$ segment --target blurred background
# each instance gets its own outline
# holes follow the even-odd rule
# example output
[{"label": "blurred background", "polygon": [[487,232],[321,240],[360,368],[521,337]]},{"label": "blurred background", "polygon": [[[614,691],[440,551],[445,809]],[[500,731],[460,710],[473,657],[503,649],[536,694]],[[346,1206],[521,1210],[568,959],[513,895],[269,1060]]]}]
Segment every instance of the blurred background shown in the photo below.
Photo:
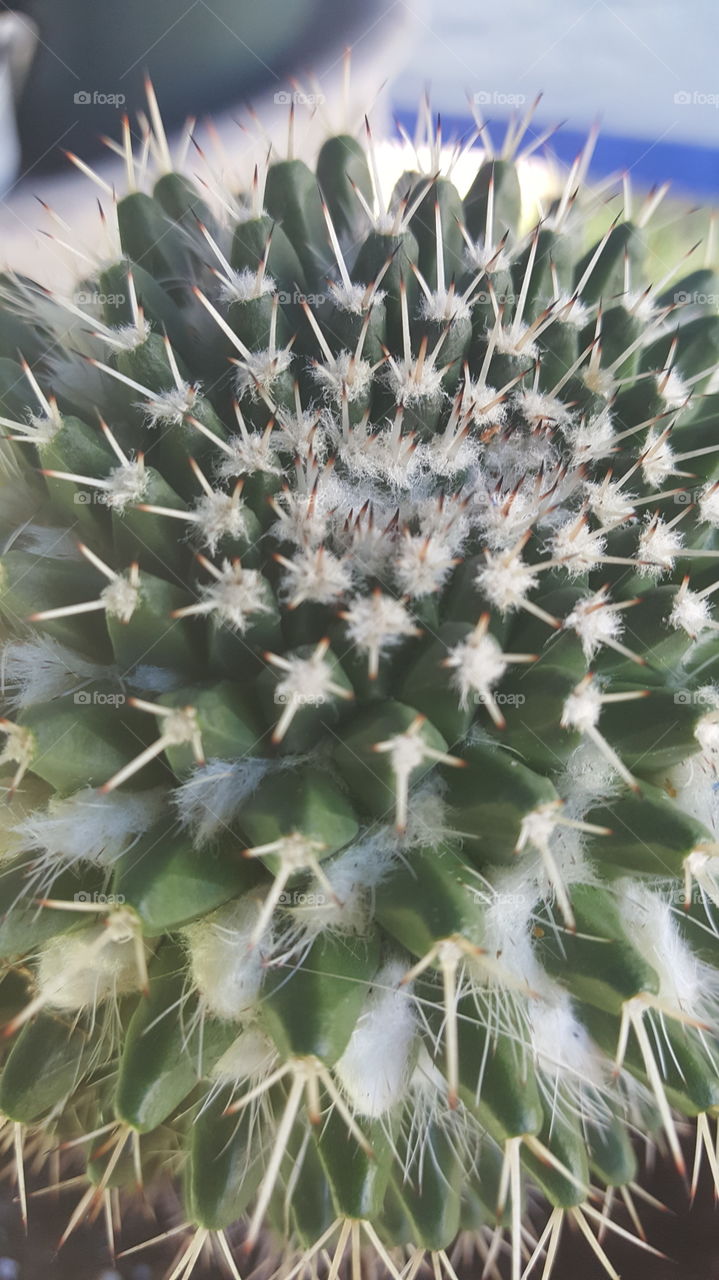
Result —
[{"label": "blurred background", "polygon": [[[180,138],[187,116],[200,118],[194,133],[203,137],[203,118],[213,115],[227,160],[242,178],[258,134],[245,110],[250,102],[267,134],[276,140],[286,132],[288,94],[298,103],[297,148],[312,151],[327,128],[327,116],[309,79],[314,72],[328,101],[336,97],[343,75],[343,49],[353,46],[349,118],[358,123],[369,106],[378,125],[414,130],[418,103],[429,87],[433,110],[442,114],[445,137],[466,135],[479,112],[494,137],[513,112],[522,114],[540,91],[544,93],[527,136],[529,143],[557,124],[551,147],[561,162],[571,162],[593,122],[602,122],[591,171],[596,179],[624,169],[636,185],[647,187],[670,178],[677,198],[714,203],[719,197],[719,155],[715,148],[719,118],[719,6],[712,0],[656,5],[647,0],[514,0],[492,6],[466,0],[280,0],[129,0],[118,6],[85,0],[23,0],[0,4],[0,193],[0,255],[6,264],[46,275],[63,271],[63,265],[42,234],[37,195],[77,227],[85,243],[99,232],[82,221],[87,185],[68,165],[63,151],[70,150],[96,166],[110,185],[119,162],[103,147],[102,136],[117,138],[124,110],[134,119],[144,104],[144,75],[151,73],[170,133]],[[296,75],[304,92],[289,84]]]},{"label": "blurred background", "polygon": [[[471,0],[191,0],[123,0],[121,7],[96,0],[0,0],[0,264],[36,275],[45,283],[65,287],[78,268],[59,242],[66,237],[88,252],[101,234],[92,187],[63,154],[71,150],[99,174],[105,195],[122,182],[122,163],[101,139],[119,137],[123,112],[133,118],[145,107],[144,76],[152,76],[173,146],[186,149],[191,172],[196,158],[185,121],[219,173],[246,183],[258,148],[286,137],[289,102],[297,109],[296,149],[310,157],[334,119],[328,105],[345,93],[347,118],[359,127],[368,108],[378,130],[414,137],[419,105],[428,91],[446,141],[469,135],[479,115],[496,143],[512,114],[524,115],[540,90],[544,92],[526,135],[528,146],[538,142],[527,179],[529,197],[538,200],[576,154],[595,121],[602,123],[590,169],[597,182],[625,171],[640,191],[669,179],[673,188],[654,223],[663,261],[677,261],[679,245],[706,235],[707,215],[693,209],[719,202],[719,7],[715,0],[657,4],[647,0],[509,0],[494,6]],[[11,1188],[0,1199],[0,1280],[151,1280],[165,1273],[169,1256],[144,1255],[113,1264],[101,1223],[81,1229],[58,1258],[54,1246],[76,1202],[71,1193],[31,1202],[31,1233],[24,1238]],[[719,1275],[715,1205],[705,1188],[692,1215],[676,1176],[658,1167],[651,1191],[669,1204],[670,1212],[647,1212],[646,1224],[653,1242],[676,1260],[668,1262],[619,1246],[613,1257],[626,1280],[711,1280]],[[556,1280],[603,1275],[583,1246],[575,1251],[569,1241]],[[346,85],[344,49],[352,46],[352,80]],[[541,138],[556,125],[550,146],[557,159],[550,160]]]}]

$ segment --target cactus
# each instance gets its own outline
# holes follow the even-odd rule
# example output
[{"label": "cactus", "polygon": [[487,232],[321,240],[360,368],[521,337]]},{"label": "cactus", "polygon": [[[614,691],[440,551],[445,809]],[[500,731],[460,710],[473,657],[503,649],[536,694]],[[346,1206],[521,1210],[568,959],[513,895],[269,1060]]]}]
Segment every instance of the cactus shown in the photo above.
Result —
[{"label": "cactus", "polygon": [[289,153],[272,157],[240,196],[211,169],[199,185],[173,163],[151,89],[141,163],[125,122],[128,193],[101,192],[111,250],[98,262],[79,247],[82,277],[72,298],[11,275],[2,280],[0,391],[2,418],[2,772],[3,1142],[27,1212],[24,1163],[39,1169],[62,1146],[86,1180],[65,1235],[88,1213],[174,1182],[184,1203],[175,1280],[186,1279],[208,1250],[236,1278],[253,1249],[290,1277],[373,1266],[398,1280],[484,1261],[489,1275],[550,1274],[565,1223],[578,1227],[610,1277],[611,1233],[632,1234],[641,1187],[636,1135],[667,1149],[683,1170],[678,1117],[696,1120],[695,1181],[704,1156],[716,1175],[719,852],[714,829],[719,713],[714,608],[719,550],[714,375],[719,323],[706,304],[709,270],[651,284],[644,229],[660,197],[625,206],[596,244],[588,243],[587,145],[535,227],[522,211],[520,180],[529,116],[512,124],[501,151],[486,150],[463,197],[428,121],[429,158],[385,190],[371,133],[329,137],[312,169]]}]

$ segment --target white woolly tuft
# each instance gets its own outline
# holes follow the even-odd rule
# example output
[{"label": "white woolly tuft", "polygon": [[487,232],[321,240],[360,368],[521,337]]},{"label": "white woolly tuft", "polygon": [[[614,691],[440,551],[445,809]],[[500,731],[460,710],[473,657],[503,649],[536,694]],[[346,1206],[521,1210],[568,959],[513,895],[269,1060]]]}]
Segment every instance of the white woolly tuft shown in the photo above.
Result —
[{"label": "white woolly tuft", "polygon": [[620,793],[623,784],[612,765],[591,741],[583,740],[567,758],[564,769],[555,782],[560,795],[565,799],[567,817],[581,820],[589,809],[610,800]]},{"label": "white woolly tuft", "polygon": [[113,469],[107,478],[108,487],[104,494],[100,493],[100,499],[105,498],[108,506],[112,509],[122,513],[128,505],[141,502],[145,498],[149,482],[149,476],[143,460],[132,460]]},{"label": "white woolly tuft", "polygon": [[266,273],[259,277],[257,271],[246,268],[241,271],[223,275],[220,284],[220,298],[228,304],[241,303],[264,296],[273,295],[277,288],[275,280]]},{"label": "white woolly tuft", "polygon": [[100,598],[103,602],[107,614],[118,619],[123,623],[129,623],[140,601],[140,588],[125,576],[118,576],[101,591]]},{"label": "white woolly tuft", "polygon": [[538,356],[539,350],[535,342],[526,342],[529,326],[520,322],[519,326],[514,321],[511,325],[499,329],[496,340],[496,349],[498,353],[519,356],[529,362]]},{"label": "white woolly tuft", "polygon": [[482,946],[488,955],[499,959],[503,970],[531,989],[541,994],[552,984],[541,968],[535,956],[532,944],[532,918],[540,898],[540,890],[535,876],[528,873],[527,859],[522,859],[521,864],[499,871],[493,878],[492,886],[482,898],[485,903],[485,928]]},{"label": "white woolly tuft", "polygon": [[608,400],[612,398],[616,389],[616,379],[610,370],[598,365],[593,367],[591,363],[581,375],[582,380],[587,388],[594,393]]},{"label": "white woolly tuft", "polygon": [[528,388],[514,392],[514,401],[517,407],[527,422],[533,425],[544,423],[564,425],[571,421],[571,412],[559,398]]},{"label": "white woolly tuft", "polygon": [[353,598],[343,615],[351,641],[361,652],[370,655],[370,674],[375,674],[380,657],[399,643],[401,639],[417,633],[415,623],[402,602],[379,592],[374,592],[371,596]]},{"label": "white woolly tuft", "polygon": [[326,453],[323,426],[323,415],[316,411],[292,412],[284,407],[278,409],[275,447],[303,459],[307,458],[310,452],[317,458],[322,459]]},{"label": "white woolly tuft", "polygon": [[130,324],[113,327],[112,331],[113,347],[127,351],[132,351],[143,345],[149,338],[152,331],[149,321],[141,315],[136,321]]},{"label": "white woolly tuft", "polygon": [[471,315],[471,307],[462,296],[453,291],[434,291],[429,297],[423,296],[420,302],[419,313],[423,319],[438,324],[445,324],[459,320],[468,320]]},{"label": "white woolly tuft", "polygon": [[711,623],[711,611],[707,600],[698,593],[693,592],[687,588],[679,588],[670,614],[669,623],[675,628],[684,630],[691,638],[696,638]]},{"label": "white woolly tuft", "polygon": [[406,1095],[412,1066],[413,1048],[417,1031],[410,990],[399,986],[407,965],[398,960],[390,960],[376,975],[346,1049],[334,1068],[334,1072],[356,1114],[374,1118],[384,1115]]},{"label": "white woolly tuft", "polygon": [[236,388],[240,397],[246,392],[254,402],[270,395],[273,382],[290,368],[291,360],[291,351],[289,347],[282,349],[266,349],[251,353],[237,362]]},{"label": "white woolly tuft", "polygon": [[447,665],[452,671],[452,682],[460,694],[460,706],[465,710],[469,705],[470,694],[480,699],[485,699],[502,678],[507,668],[507,662],[502,653],[501,647],[491,634],[480,635],[475,630],[468,638],[452,648],[447,659]]},{"label": "white woolly tuft", "polygon": [[292,608],[306,601],[323,604],[330,604],[346,594],[351,584],[351,574],[349,565],[324,547],[313,549],[300,549],[292,560],[283,561],[285,572],[282,584],[282,596]]},{"label": "white woolly tuft", "polygon": [[605,457],[612,453],[614,445],[614,432],[610,410],[606,409],[592,420],[571,427],[567,432],[568,440],[572,449],[574,466],[579,466]]},{"label": "white woolly tuft", "polygon": [[63,420],[59,412],[55,411],[49,415],[43,414],[29,414],[27,422],[23,426],[23,431],[27,438],[37,445],[50,443],[62,428]]},{"label": "white woolly tuft", "polygon": [[609,603],[605,594],[600,591],[578,601],[563,621],[564,628],[574,630],[580,639],[585,657],[590,661],[602,645],[619,639],[623,629],[621,615],[615,610],[605,607]]},{"label": "white woolly tuft", "polygon": [[365,399],[371,387],[373,376],[372,366],[365,360],[357,359],[353,353],[345,350],[331,359],[327,357],[323,363],[317,362],[313,363],[311,371],[313,377],[321,389],[326,400],[340,406],[344,395],[350,403]]},{"label": "white woolly tuft", "polygon": [[171,670],[146,664],[142,664],[131,669],[127,674],[127,678],[132,687],[139,692],[153,692],[158,693],[167,692],[181,686],[185,679],[181,672]]},{"label": "white woolly tuft", "polygon": [[315,547],[323,541],[327,533],[328,513],[322,500],[322,491],[311,495],[304,491],[290,490],[286,488],[273,501],[272,506],[278,516],[278,521],[272,527],[272,533],[280,541],[289,540],[301,548]]},{"label": "white woolly tuft", "polygon": [[501,401],[497,401],[498,393],[496,389],[480,381],[474,381],[470,378],[465,378],[462,388],[461,410],[463,415],[470,415],[473,425],[484,429],[503,424],[506,418],[506,405]]},{"label": "white woolly tuft", "polygon": [[719,761],[719,720],[716,715],[716,710],[700,718],[695,730],[695,737],[701,748],[711,760],[715,767]]},{"label": "white woolly tuft", "polygon": [[617,882],[616,887],[619,909],[628,934],[634,944],[657,973],[660,980],[660,997],[668,1001],[679,1010],[697,1016],[707,992],[703,988],[701,967],[691,949],[682,939],[675,921],[671,903],[656,890],[640,882],[627,877]]},{"label": "white woolly tuft", "polygon": [[576,730],[582,733],[595,728],[598,724],[601,712],[601,694],[599,689],[593,682],[581,688],[573,690],[565,701],[561,718],[562,727]]},{"label": "white woolly tuft", "polygon": [[108,868],[133,842],[156,822],[162,814],[166,799],[163,789],[145,791],[102,794],[89,786],[65,798],[51,797],[46,811],[35,810],[14,827],[25,851],[45,853],[48,866],[65,866],[76,862],[87,861]]},{"label": "white woolly tuft", "polygon": [[222,538],[242,539],[247,537],[247,515],[245,506],[235,495],[216,490],[211,493],[204,493],[195,503],[193,513],[196,518],[198,531],[202,540],[209,549],[210,553],[214,554]]},{"label": "white woolly tuft", "polygon": [[537,517],[536,500],[519,490],[511,502],[507,501],[505,496],[488,489],[479,489],[474,496],[478,522],[481,526],[488,547],[495,551],[509,552],[521,537],[531,528]]},{"label": "white woolly tuft", "polygon": [[645,482],[653,488],[659,488],[664,482],[674,469],[674,456],[668,441],[666,433],[659,434],[652,429],[647,436],[642,463],[642,472]]},{"label": "white woolly tuft", "polygon": [[588,1033],[575,1014],[571,997],[558,986],[551,1000],[545,999],[530,1002],[528,1013],[532,1047],[538,1069],[546,1074],[558,1084],[600,1086],[604,1083],[600,1058]]},{"label": "white woolly tuft", "polygon": [[237,562],[223,560],[218,576],[200,588],[198,603],[195,607],[197,614],[217,614],[218,618],[243,634],[247,629],[253,614],[262,614],[271,612],[265,579],[257,570],[245,569]]},{"label": "white woolly tuft", "polygon": [[486,242],[482,237],[476,241],[465,246],[465,260],[468,270],[477,272],[485,270],[491,263],[492,267],[492,274],[507,271],[511,265],[511,261],[508,255],[502,251],[498,253],[496,245]]},{"label": "white woolly tuft", "polygon": [[191,979],[208,1011],[218,1018],[229,1020],[237,1019],[254,1005],[259,994],[264,973],[263,950],[252,945],[252,938],[259,911],[259,900],[253,895],[246,895],[227,904],[184,929],[183,934],[188,948]]},{"label": "white woolly tuft", "polygon": [[191,830],[194,842],[200,848],[206,845],[231,826],[243,804],[270,770],[289,766],[284,758],[281,762],[257,757],[249,757],[236,761],[211,760],[196,769],[173,793],[173,800],[182,826]]},{"label": "white woolly tuft", "polygon": [[377,825],[341,853],[323,863],[322,869],[335,896],[327,895],[326,886],[314,880],[307,891],[307,905],[301,903],[292,910],[292,924],[300,926],[304,936],[311,937],[327,929],[343,933],[364,934],[372,919],[374,890],[390,872],[400,858],[411,857],[412,848],[425,846],[436,847],[458,834],[446,822],[446,807],[442,799],[437,781],[433,780],[413,793],[405,831],[399,834],[394,826]]},{"label": "white woolly tuft", "polygon": [[690,389],[674,365],[666,375],[662,375],[660,382],[662,398],[667,409],[676,409],[685,405],[690,395]]},{"label": "white woolly tuft", "polygon": [[406,829],[399,838],[395,829],[391,828],[391,838],[394,843],[394,847],[403,852],[417,846],[437,846],[446,841],[457,837],[459,833],[447,823],[447,808],[442,795],[443,788],[439,780],[433,777],[412,793],[412,801],[408,815]]},{"label": "white woolly tuft", "polygon": [[224,453],[215,473],[219,479],[233,479],[258,472],[277,476],[281,475],[281,469],[274,451],[279,439],[279,434],[252,433],[245,436],[233,436],[227,443],[228,453]]},{"label": "white woolly tuft", "polygon": [[134,940],[129,934],[123,941],[108,940],[106,925],[100,924],[51,939],[41,950],[37,968],[37,992],[48,1007],[68,1012],[94,1007],[102,1002],[136,990],[140,984]]},{"label": "white woolly tuft", "polygon": [[476,585],[503,614],[514,610],[522,605],[525,599],[535,586],[538,578],[538,571],[524,562],[520,556],[511,550],[501,554],[486,554],[486,564],[479,569],[476,576]]},{"label": "white woolly tuft", "polygon": [[602,526],[609,526],[625,521],[632,516],[634,497],[631,493],[624,490],[620,481],[605,481],[599,482],[586,482],[584,486],[584,492],[589,508]]},{"label": "white woolly tuft", "polygon": [[711,482],[704,486],[701,492],[699,500],[699,519],[708,523],[715,528],[719,528],[719,485],[714,482]]},{"label": "white woolly tuft", "polygon": [[654,517],[649,519],[642,529],[639,540],[637,555],[638,560],[642,562],[641,567],[642,573],[655,577],[659,577],[673,569],[676,557],[682,548],[683,542],[681,533],[665,524],[661,519]]},{"label": "white woolly tuft", "polygon": [[452,547],[443,544],[439,537],[426,537],[405,532],[396,555],[395,572],[397,583],[400,590],[411,598],[424,596],[440,590],[456,561]]},{"label": "white woolly tuft", "polygon": [[579,576],[594,569],[601,561],[606,549],[605,540],[600,531],[590,530],[586,521],[572,518],[559,529],[553,540],[552,550],[554,558],[562,562],[570,576]]},{"label": "white woolly tuft", "polygon": [[270,1038],[257,1027],[251,1025],[241,1032],[210,1070],[210,1079],[221,1085],[239,1084],[245,1080],[259,1078],[267,1074],[277,1056],[277,1052]]},{"label": "white woolly tuft", "polygon": [[[334,281],[329,286],[332,299],[338,309],[362,316],[367,315],[367,285]],[[383,301],[386,295],[382,290],[372,291],[372,306]]]},{"label": "white woolly tuft", "polygon": [[716,764],[711,751],[705,750],[683,761],[668,772],[666,782],[672,796],[678,806],[701,822],[714,837],[719,837],[719,785]]},{"label": "white woolly tuft", "polygon": [[78,687],[87,681],[100,679],[108,674],[108,668],[88,661],[50,637],[37,635],[25,640],[7,642],[0,652],[0,688],[10,707],[19,708],[49,701]]},{"label": "white woolly tuft", "polygon": [[30,523],[20,527],[3,550],[8,550],[10,545],[44,559],[69,560],[80,561],[82,558],[77,546],[77,540],[73,531],[34,523]]},{"label": "white woolly tuft", "polygon": [[31,774],[26,774],[18,788],[11,790],[12,782],[12,775],[4,776],[0,774],[0,792],[4,813],[4,821],[0,829],[0,860],[14,858],[28,848],[27,842],[22,832],[22,825],[32,812],[44,805],[47,799],[47,785]]},{"label": "white woolly tuft", "polygon": [[185,420],[186,416],[194,411],[200,391],[198,385],[184,384],[180,387],[174,387],[139,402],[136,407],[143,412],[146,425],[151,428],[163,425],[179,425]]},{"label": "white woolly tuft", "polygon": [[384,374],[385,381],[399,406],[421,406],[423,402],[437,402],[443,397],[442,382],[443,372],[427,358],[420,369],[417,360],[390,360]]},{"label": "white woolly tuft", "polygon": [[292,924],[300,927],[304,936],[312,937],[327,930],[360,935],[367,930],[372,914],[372,891],[388,873],[394,861],[396,852],[396,836],[388,829],[380,828],[377,832],[353,844],[336,857],[325,863],[322,868],[335,897],[328,895],[326,886],[314,881],[309,887],[306,895],[307,903],[301,902],[292,910]]}]

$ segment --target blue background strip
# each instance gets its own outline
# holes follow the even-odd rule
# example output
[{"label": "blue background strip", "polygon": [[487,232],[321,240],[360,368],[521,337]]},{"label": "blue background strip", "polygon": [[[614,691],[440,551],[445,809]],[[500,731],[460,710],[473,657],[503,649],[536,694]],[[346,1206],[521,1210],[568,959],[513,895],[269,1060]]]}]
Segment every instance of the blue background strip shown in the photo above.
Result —
[{"label": "blue background strip", "polygon": [[[649,187],[671,179],[673,189],[679,193],[719,199],[719,149],[684,143],[672,142],[666,138],[658,141],[600,133],[590,171],[597,178],[626,168],[631,171],[632,179],[642,186]],[[562,127],[550,140],[547,148],[569,165],[584,144],[587,132]],[[444,137],[459,137],[470,133],[473,123],[470,117],[441,114]],[[393,112],[394,117],[413,137],[417,115],[414,111],[398,109]],[[507,122],[506,118],[489,118],[487,122],[495,142],[502,138]],[[534,122],[532,128],[534,137],[552,122]],[[526,136],[531,143],[531,133]]]}]

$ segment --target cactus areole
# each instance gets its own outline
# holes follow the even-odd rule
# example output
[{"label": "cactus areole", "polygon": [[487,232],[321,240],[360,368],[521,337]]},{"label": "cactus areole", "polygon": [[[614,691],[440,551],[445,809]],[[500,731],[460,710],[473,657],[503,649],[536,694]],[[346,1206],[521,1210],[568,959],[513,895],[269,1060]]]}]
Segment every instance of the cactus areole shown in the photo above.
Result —
[{"label": "cactus areole", "polygon": [[266,1257],[280,1276],[360,1274],[454,1276],[453,1258],[511,1277],[551,1272],[565,1222],[579,1228],[610,1277],[612,1234],[634,1234],[641,1178],[635,1134],[664,1146],[683,1169],[678,1123],[693,1120],[698,1153],[716,1172],[719,850],[717,843],[719,500],[718,318],[708,306],[710,272],[647,261],[645,227],[660,198],[630,199],[594,243],[587,232],[589,143],[538,218],[520,200],[529,117],[513,123],[501,151],[464,146],[477,165],[465,191],[430,121],[421,162],[389,188],[369,127],[328,137],[313,169],[292,154],[270,154],[243,191],[211,162],[199,181],[170,153],[153,93],[138,143],[125,122],[126,195],[99,181],[106,235],[100,257],[78,244],[78,291],[64,296],[10,273],[0,280],[1,698],[0,944],[4,1025],[0,1105],[24,1210],[25,1170],[63,1146],[86,1178],[65,1235],[87,1214],[172,1182],[183,1203],[175,1277],[185,1280],[208,1252],[233,1277]]}]

